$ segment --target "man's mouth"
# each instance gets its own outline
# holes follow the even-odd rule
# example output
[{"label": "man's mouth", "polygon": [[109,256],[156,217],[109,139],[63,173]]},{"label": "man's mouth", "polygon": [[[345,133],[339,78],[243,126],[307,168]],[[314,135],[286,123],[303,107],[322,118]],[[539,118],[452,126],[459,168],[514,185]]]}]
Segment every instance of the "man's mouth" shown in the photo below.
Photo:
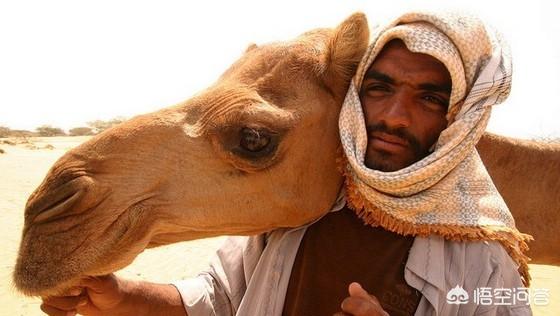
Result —
[{"label": "man's mouth", "polygon": [[377,149],[392,152],[396,151],[400,151],[408,147],[409,145],[408,141],[400,137],[382,132],[374,132],[369,134],[369,139],[370,145]]}]

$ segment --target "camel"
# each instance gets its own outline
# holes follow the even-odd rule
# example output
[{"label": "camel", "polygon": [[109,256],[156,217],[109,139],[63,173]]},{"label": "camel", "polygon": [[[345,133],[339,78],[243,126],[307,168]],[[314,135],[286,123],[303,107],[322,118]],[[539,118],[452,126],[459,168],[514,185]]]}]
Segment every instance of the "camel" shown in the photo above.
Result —
[{"label": "camel", "polygon": [[[177,242],[221,235],[252,235],[284,227],[296,227],[322,216],[334,202],[344,180],[337,167],[337,161],[341,154],[338,132],[338,114],[350,80],[368,44],[369,33],[366,17],[357,12],[335,28],[309,31],[290,41],[250,46],[240,58],[211,86],[183,103],[132,119],[93,138],[68,152],[56,162],[38,188],[30,196],[26,206],[24,227],[14,275],[15,286],[23,293],[29,295],[56,295],[76,283],[82,276],[107,274],[125,267],[144,249]],[[498,187],[502,187],[515,216],[528,220],[522,228],[548,243],[531,255],[542,262],[560,264],[560,245],[554,242],[553,230],[536,231],[542,218],[533,214],[549,214],[557,228],[560,182],[538,162],[538,149],[528,146],[527,152],[536,155],[529,165],[543,169],[530,180],[550,179],[545,190],[524,191],[533,184],[522,183],[529,170],[527,165],[521,174],[503,159],[522,165],[528,155],[506,153],[526,145],[491,136],[485,138],[480,149],[493,174],[499,175]],[[558,167],[559,148],[547,153]],[[506,177],[520,174],[513,183]]]},{"label": "camel", "polygon": [[494,183],[506,202],[515,219],[518,229],[533,236],[534,241],[530,243],[530,250],[528,254],[532,259],[531,263],[555,265],[560,265],[560,241],[556,232],[560,229],[560,179],[558,175],[560,168],[560,142],[553,142],[522,140],[486,133],[478,143],[477,148],[482,159]]}]

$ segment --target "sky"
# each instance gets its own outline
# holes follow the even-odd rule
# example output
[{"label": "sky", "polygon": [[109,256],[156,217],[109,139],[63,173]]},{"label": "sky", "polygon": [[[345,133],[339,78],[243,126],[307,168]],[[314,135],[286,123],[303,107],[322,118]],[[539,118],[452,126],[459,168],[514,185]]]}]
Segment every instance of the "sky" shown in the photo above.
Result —
[{"label": "sky", "polygon": [[366,12],[370,25],[386,22],[400,13],[416,9],[438,10],[445,9],[464,10],[478,15],[503,33],[512,48],[514,70],[512,93],[506,102],[495,107],[488,129],[493,132],[521,138],[560,138],[560,42],[560,26],[553,1],[480,1],[476,0],[462,1],[339,1],[142,1],[18,0],[20,1],[0,1],[0,126],[32,130],[41,125],[47,124],[66,129],[84,125],[89,121],[120,116],[128,117],[157,110],[184,100],[213,83],[224,70],[239,57],[250,43],[262,44],[267,42],[290,39],[305,31],[319,27],[334,27],[352,13],[358,11]]}]

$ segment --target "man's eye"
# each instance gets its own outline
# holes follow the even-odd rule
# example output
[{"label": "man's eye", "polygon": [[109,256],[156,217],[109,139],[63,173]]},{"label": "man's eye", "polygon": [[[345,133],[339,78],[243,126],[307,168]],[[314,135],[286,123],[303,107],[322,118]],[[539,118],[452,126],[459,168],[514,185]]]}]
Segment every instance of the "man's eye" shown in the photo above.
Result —
[{"label": "man's eye", "polygon": [[429,102],[441,104],[442,103],[441,99],[438,98],[433,96],[424,96],[424,100],[428,101]]},{"label": "man's eye", "polygon": [[363,94],[375,97],[376,96],[382,96],[390,92],[391,91],[390,87],[384,84],[375,83],[371,83],[364,86],[364,90],[363,88],[362,93]]},{"label": "man's eye", "polygon": [[427,95],[422,97],[423,101],[427,101],[428,106],[430,106],[434,108],[438,108],[447,109],[448,103],[449,101],[441,97],[432,95]]},{"label": "man's eye", "polygon": [[378,84],[370,84],[372,85],[368,85],[367,88],[368,91],[389,91],[389,89],[386,85]]}]

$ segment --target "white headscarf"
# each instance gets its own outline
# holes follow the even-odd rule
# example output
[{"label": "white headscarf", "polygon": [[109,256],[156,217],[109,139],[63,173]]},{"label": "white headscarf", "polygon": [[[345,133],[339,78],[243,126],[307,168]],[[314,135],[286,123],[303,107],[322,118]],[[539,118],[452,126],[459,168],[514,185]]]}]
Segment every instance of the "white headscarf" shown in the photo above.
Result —
[{"label": "white headscarf", "polygon": [[[452,240],[499,240],[519,265],[524,279],[528,282],[527,257],[522,253],[528,249],[526,242],[530,237],[517,230],[512,216],[489,176],[476,150],[475,146],[485,131],[493,105],[500,103],[508,96],[511,84],[511,59],[508,47],[496,33],[489,29],[476,17],[457,13],[408,13],[374,32],[371,44],[362,60],[350,86],[341,111],[339,123],[342,145],[348,162],[344,169],[346,179],[349,205],[368,223],[400,234],[425,236],[431,234],[437,234]],[[433,152],[421,160],[405,168],[392,172],[385,172],[369,169],[364,163],[368,139],[363,112],[358,93],[364,75],[385,44],[393,39],[401,39],[410,51],[431,55],[445,65],[451,75],[452,87],[447,118],[449,125],[440,135]]]}]

